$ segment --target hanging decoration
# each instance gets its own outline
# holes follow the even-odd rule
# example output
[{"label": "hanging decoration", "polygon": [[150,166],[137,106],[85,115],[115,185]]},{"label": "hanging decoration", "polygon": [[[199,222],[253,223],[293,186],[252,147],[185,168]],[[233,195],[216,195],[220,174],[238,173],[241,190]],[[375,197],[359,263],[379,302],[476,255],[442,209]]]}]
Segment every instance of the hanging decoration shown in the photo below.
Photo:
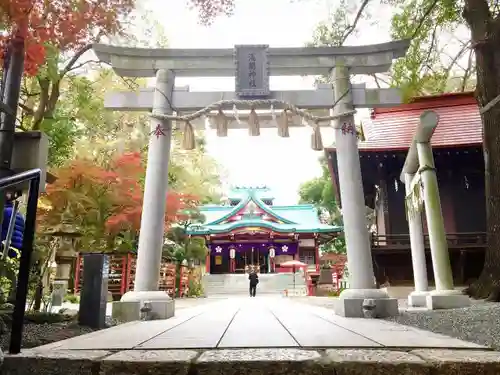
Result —
[{"label": "hanging decoration", "polygon": [[[321,151],[323,146],[319,124],[323,122],[330,122],[339,118],[355,114],[356,110],[351,110],[327,116],[318,116],[296,106],[283,100],[271,99],[241,100],[221,100],[211,104],[193,113],[185,115],[178,115],[174,114],[170,115],[152,112],[151,117],[162,120],[180,121],[185,123],[185,127],[183,143],[184,148],[189,150],[195,148],[195,140],[193,127],[190,122],[214,111],[218,111],[217,118],[217,134],[220,136],[227,136],[228,120],[221,108],[232,105],[234,117],[239,124],[241,124],[237,109],[238,105],[251,108],[248,120],[249,132],[250,136],[260,136],[260,126],[258,116],[254,108],[270,106],[272,113],[277,105],[285,108],[278,122],[278,132],[281,137],[289,137],[289,133],[288,114],[291,113],[300,117],[305,120],[314,124],[311,145],[314,150]],[[352,125],[344,124],[341,127],[343,134],[356,134],[356,129]],[[160,134],[155,134],[158,138]]]},{"label": "hanging decoration", "polygon": [[270,247],[269,250],[269,256],[270,258],[274,258],[275,256],[275,251],[274,247]]},{"label": "hanging decoration", "polygon": [[217,136],[220,137],[227,137],[228,133],[228,123],[229,121],[227,117],[224,113],[220,107],[218,113],[216,117],[216,122]]},{"label": "hanging decoration", "polygon": [[318,123],[315,123],[313,127],[313,132],[311,136],[311,148],[316,151],[319,151],[323,150],[323,146],[322,137],[319,125]]},{"label": "hanging decoration", "polygon": [[278,131],[278,136],[285,138],[289,138],[289,132],[288,113],[288,109],[285,109],[282,113],[280,117],[277,121]]},{"label": "hanging decoration", "polygon": [[412,218],[418,216],[422,212],[423,206],[423,186],[421,176],[418,172],[413,179],[411,184],[410,191],[405,198],[405,203],[406,213],[407,219]]},{"label": "hanging decoration", "polygon": [[233,247],[231,247],[229,251],[230,259],[234,259],[235,257],[235,248]]},{"label": "hanging decoration", "polygon": [[252,106],[249,116],[248,120],[249,134],[251,136],[260,136],[260,126],[258,116],[254,108]]},{"label": "hanging decoration", "polygon": [[190,121],[186,121],[185,124],[183,137],[182,144],[183,149],[188,150],[193,150],[195,147],[195,136],[193,127]]}]

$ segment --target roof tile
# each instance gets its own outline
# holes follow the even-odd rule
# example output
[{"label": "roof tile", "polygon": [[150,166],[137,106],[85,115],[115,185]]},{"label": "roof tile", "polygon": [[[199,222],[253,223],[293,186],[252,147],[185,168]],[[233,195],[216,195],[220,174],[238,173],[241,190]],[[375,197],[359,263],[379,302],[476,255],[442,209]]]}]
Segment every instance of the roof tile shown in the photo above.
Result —
[{"label": "roof tile", "polygon": [[415,98],[411,103],[391,108],[375,109],[371,121],[364,123],[364,130],[367,140],[359,143],[360,151],[395,150],[404,150],[408,149],[412,141],[420,116],[424,110],[431,109],[439,114],[439,122],[431,142],[434,147],[442,147],[476,145],[482,143],[482,123],[477,104],[472,93],[461,93],[457,94],[447,94],[438,96]]}]

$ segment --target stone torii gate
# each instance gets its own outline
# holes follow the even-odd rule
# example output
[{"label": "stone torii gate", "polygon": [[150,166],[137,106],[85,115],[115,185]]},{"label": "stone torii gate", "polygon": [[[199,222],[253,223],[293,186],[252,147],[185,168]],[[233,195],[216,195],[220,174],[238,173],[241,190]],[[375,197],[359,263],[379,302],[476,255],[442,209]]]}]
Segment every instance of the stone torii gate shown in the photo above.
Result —
[{"label": "stone torii gate", "polygon": [[[325,123],[335,129],[341,199],[350,275],[350,288],[341,294],[336,312],[342,316],[363,317],[363,300],[373,299],[379,316],[397,315],[397,301],[388,297],[387,293],[375,287],[371,252],[365,214],[364,196],[354,120],[355,108],[371,108],[397,105],[402,101],[397,89],[366,89],[364,85],[350,85],[350,74],[371,74],[388,71],[394,60],[405,55],[410,42],[405,40],[375,45],[347,47],[270,48],[262,45],[237,46],[233,49],[149,49],[127,48],[96,44],[93,49],[99,60],[110,64],[118,75],[129,77],[156,77],[155,88],[136,92],[112,93],[106,97],[105,105],[108,109],[126,111],[137,110],[152,111],[146,177],[134,291],[128,292],[113,307],[113,314],[123,320],[137,320],[146,301],[157,318],[168,318],[174,314],[174,303],[165,293],[158,291],[160,263],[164,234],[164,219],[168,178],[168,164],[173,123],[185,122],[184,133],[192,138],[193,124],[199,126],[202,116],[222,116],[224,127],[217,125],[218,135],[227,136],[227,129],[241,127],[241,118],[235,112],[235,121],[229,121],[224,111],[238,109],[251,109],[247,116],[251,136],[259,135],[259,124],[255,110],[270,109],[273,119],[275,109],[284,111],[280,118],[287,118],[288,111],[302,118],[303,122],[290,124],[298,126],[309,122],[313,130],[312,144],[314,149],[320,150],[322,146],[319,127]],[[188,88],[174,88],[175,77],[235,77],[236,92],[190,92]],[[269,79],[271,75],[277,76],[320,75],[332,77],[333,85],[319,85],[315,90],[269,91]],[[330,116],[315,115],[310,110],[330,110]],[[288,133],[278,124],[279,135],[287,137]],[[262,126],[276,126],[276,121],[268,121]],[[188,147],[193,147],[192,142],[187,141]]]},{"label": "stone torii gate", "polygon": [[[400,178],[405,184],[406,192],[405,200],[409,229],[415,289],[409,296],[408,301],[409,306],[416,307],[426,307],[430,309],[441,309],[466,307],[470,305],[470,298],[454,288],[452,271],[450,263],[448,246],[443,218],[437,177],[431,143],[431,139],[439,121],[439,117],[436,112],[429,110],[422,113],[405,161]],[[435,284],[435,290],[428,292],[428,283],[422,220],[422,212],[424,208],[428,231]]]}]

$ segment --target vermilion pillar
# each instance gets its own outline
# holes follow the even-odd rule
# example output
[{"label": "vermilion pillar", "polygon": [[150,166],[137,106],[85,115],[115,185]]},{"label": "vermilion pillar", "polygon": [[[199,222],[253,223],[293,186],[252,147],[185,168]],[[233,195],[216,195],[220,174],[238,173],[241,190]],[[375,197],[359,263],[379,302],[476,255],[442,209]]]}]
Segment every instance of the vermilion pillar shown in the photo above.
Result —
[{"label": "vermilion pillar", "polygon": [[315,242],[315,259],[316,271],[319,272],[320,268],[320,262],[319,247],[316,239]]}]

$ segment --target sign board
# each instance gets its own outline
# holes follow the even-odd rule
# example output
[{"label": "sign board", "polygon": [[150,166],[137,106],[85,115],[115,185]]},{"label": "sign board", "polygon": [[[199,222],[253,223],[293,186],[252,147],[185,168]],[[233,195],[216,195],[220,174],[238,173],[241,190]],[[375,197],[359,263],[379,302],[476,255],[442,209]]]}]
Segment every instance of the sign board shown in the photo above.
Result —
[{"label": "sign board", "polygon": [[235,48],[235,55],[236,73],[235,77],[236,91],[237,96],[242,98],[249,97],[266,97],[270,95],[269,82],[269,70],[268,45],[237,45]]}]

